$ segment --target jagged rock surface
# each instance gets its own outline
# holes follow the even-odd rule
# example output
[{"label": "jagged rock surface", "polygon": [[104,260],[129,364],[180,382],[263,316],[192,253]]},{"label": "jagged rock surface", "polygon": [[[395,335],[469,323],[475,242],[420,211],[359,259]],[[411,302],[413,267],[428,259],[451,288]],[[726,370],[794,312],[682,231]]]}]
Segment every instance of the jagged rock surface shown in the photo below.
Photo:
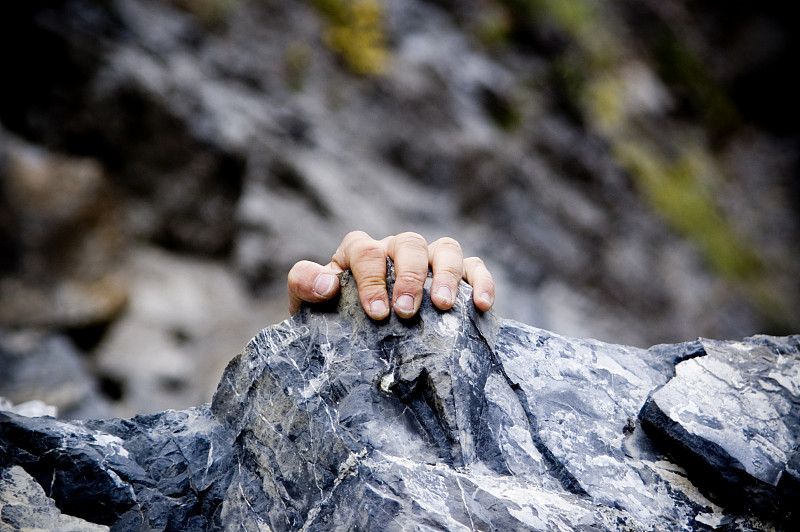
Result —
[{"label": "jagged rock surface", "polygon": [[[426,298],[417,319],[373,322],[361,312],[354,281],[345,274],[338,304],[304,309],[293,318],[261,331],[227,367],[212,402],[192,409],[124,419],[67,422],[0,412],[0,527],[42,526],[40,513],[24,510],[35,505],[70,521],[73,530],[93,530],[98,523],[114,530],[549,530],[773,530],[796,523],[797,446],[800,375],[799,337],[759,337],[739,342],[701,342],[642,349],[564,337],[473,309],[469,286],[462,285],[456,306],[449,313],[436,310]],[[739,480],[725,486],[741,500],[751,500],[760,483],[779,486],[772,509],[730,505],[692,471],[700,460],[722,476]],[[662,443],[678,440],[696,452],[693,462],[668,457]],[[767,469],[754,470],[741,453],[767,452],[771,460]],[[692,378],[715,376],[725,364],[723,384],[697,384]],[[721,463],[703,450],[720,448],[736,459]],[[733,404],[716,392],[728,382]],[[658,411],[672,417],[668,424],[653,423]],[[745,438],[735,431],[742,423],[753,428]],[[715,439],[715,429],[739,438]],[[29,499],[16,495],[23,488]]]},{"label": "jagged rock surface", "polygon": [[698,341],[698,355],[676,365],[676,376],[649,398],[640,415],[645,428],[668,444],[681,461],[693,468],[699,481],[728,504],[766,515],[782,515],[795,511],[800,497],[800,394],[800,342],[795,337],[786,339],[753,338],[743,342]]},{"label": "jagged rock surface", "polygon": [[99,525],[68,515],[62,514],[52,499],[45,494],[42,487],[21,466],[14,466],[0,471],[0,529],[23,530],[33,532],[55,530],[66,532],[92,532],[108,530],[107,526]]}]

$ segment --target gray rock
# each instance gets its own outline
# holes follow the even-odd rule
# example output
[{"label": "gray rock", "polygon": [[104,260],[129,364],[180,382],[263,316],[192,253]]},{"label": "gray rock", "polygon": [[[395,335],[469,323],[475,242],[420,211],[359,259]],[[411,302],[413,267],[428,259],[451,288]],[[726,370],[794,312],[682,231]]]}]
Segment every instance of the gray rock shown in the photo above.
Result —
[{"label": "gray rock", "polygon": [[78,350],[70,339],[64,335],[27,329],[9,329],[0,326],[0,395],[19,407],[37,400],[55,410],[54,414],[64,418],[95,418],[112,416],[113,412],[108,400],[101,393],[96,379],[92,376],[88,362]]},{"label": "gray rock", "polygon": [[68,515],[62,514],[52,499],[45,494],[41,486],[21,466],[13,466],[9,468],[0,468],[0,530],[18,530],[23,529],[31,532],[59,530],[65,532],[92,532],[107,531],[109,527],[96,524]]},{"label": "gray rock", "polygon": [[7,399],[7,398],[0,396],[0,411],[9,411],[23,416],[32,417],[44,417],[42,416],[56,417],[58,411],[57,407],[45,403],[39,400],[35,400],[27,401],[17,405]]},{"label": "gray rock", "polygon": [[[439,312],[425,296],[418,318],[372,321],[362,312],[352,278],[344,274],[339,302],[305,308],[291,319],[261,331],[227,367],[212,402],[196,408],[125,419],[68,422],[0,413],[0,465],[7,471],[33,476],[62,513],[119,530],[649,530],[774,530],[797,521],[788,504],[769,514],[735,505],[705,489],[689,464],[661,452],[661,433],[642,431],[637,416],[679,383],[684,369],[673,379],[673,368],[700,362],[712,344],[719,357],[735,355],[742,345],[758,345],[749,377],[778,399],[797,393],[796,339],[755,338],[744,342],[694,343],[641,349],[563,337],[474,309],[469,286],[462,284],[454,310]],[[797,455],[789,456],[797,422],[795,407],[737,413],[757,426],[763,417],[785,438],[780,447],[790,462],[783,468],[797,470]],[[5,483],[0,497],[13,497],[16,487]],[[747,498],[755,480],[736,485]],[[798,497],[787,490],[784,501],[796,505]],[[756,359],[769,353],[767,366]],[[735,445],[761,445],[755,439]],[[691,426],[695,419],[677,421]]]},{"label": "gray rock", "polygon": [[695,470],[696,477],[704,487],[729,504],[770,516],[795,513],[800,494],[800,478],[796,464],[800,455],[800,335],[779,339],[763,336],[757,336],[740,342],[701,340],[699,356],[680,362],[675,368],[675,377],[651,395],[641,412],[642,425],[657,438],[665,440],[673,453]]},{"label": "gray rock", "polygon": [[107,323],[121,312],[126,302],[127,288],[118,268],[125,241],[117,212],[118,203],[102,165],[95,159],[54,153],[25,141],[5,131],[0,123],[0,261],[0,324],[17,327],[79,328]]}]

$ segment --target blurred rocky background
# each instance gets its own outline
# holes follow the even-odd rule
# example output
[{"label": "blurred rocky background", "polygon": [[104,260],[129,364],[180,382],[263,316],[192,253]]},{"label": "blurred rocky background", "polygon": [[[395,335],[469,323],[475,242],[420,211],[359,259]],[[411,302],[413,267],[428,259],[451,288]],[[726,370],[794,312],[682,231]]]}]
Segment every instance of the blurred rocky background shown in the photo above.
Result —
[{"label": "blurred rocky background", "polygon": [[66,418],[124,416],[207,403],[227,363],[257,331],[286,317],[285,275],[300,258],[326,263],[346,232],[359,228],[377,237],[413,229],[431,240],[447,234],[460,240],[467,254],[483,256],[498,281],[497,308],[502,316],[565,334],[639,346],[704,338],[736,339],[756,333],[786,334],[800,332],[798,135],[797,20],[783,2],[528,0],[105,0],[32,0],[4,5],[0,28],[3,79],[0,103],[0,395],[23,410],[45,402]]}]

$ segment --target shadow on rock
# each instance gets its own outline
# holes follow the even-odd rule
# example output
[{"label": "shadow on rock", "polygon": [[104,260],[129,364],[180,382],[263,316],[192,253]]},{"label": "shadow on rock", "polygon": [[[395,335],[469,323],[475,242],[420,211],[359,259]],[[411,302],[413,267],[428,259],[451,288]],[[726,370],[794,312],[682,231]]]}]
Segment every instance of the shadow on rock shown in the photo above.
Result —
[{"label": "shadow on rock", "polygon": [[[125,419],[68,422],[0,413],[0,488],[1,524],[13,527],[44,527],[58,518],[76,530],[97,530],[97,523],[118,530],[397,530],[420,529],[473,530],[644,530],[685,529],[774,530],[791,521],[792,491],[777,513],[766,515],[755,508],[732,506],[705,489],[690,464],[671,460],[662,449],[665,438],[657,431],[640,429],[653,423],[647,405],[659,404],[689,363],[713,364],[708,345],[722,358],[746,348],[777,360],[756,370],[782,406],[773,422],[796,418],[798,361],[796,338],[759,337],[741,342],[692,343],[642,349],[562,336],[475,310],[469,285],[461,284],[455,308],[445,313],[432,306],[427,287],[422,308],[415,319],[373,321],[362,312],[354,279],[342,274],[340,298],[325,305],[306,306],[292,318],[260,332],[228,366],[211,403],[196,408]],[[774,467],[791,472],[798,435],[789,429]],[[715,424],[724,424],[726,414],[704,406]],[[759,417],[765,410],[738,411],[739,419]],[[695,391],[714,404],[707,387]],[[391,290],[394,275],[390,264],[386,279]],[[759,447],[755,437],[740,444]],[[693,425],[677,418],[690,433]]]}]

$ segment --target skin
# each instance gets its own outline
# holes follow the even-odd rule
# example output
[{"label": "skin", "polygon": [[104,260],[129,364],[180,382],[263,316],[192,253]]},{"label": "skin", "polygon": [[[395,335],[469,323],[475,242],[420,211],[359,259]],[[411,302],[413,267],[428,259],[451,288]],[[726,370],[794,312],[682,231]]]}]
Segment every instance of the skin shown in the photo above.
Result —
[{"label": "skin", "polygon": [[482,311],[490,310],[494,302],[495,287],[491,275],[481,259],[476,257],[464,258],[459,243],[450,237],[440,238],[429,245],[420,234],[407,232],[377,240],[360,231],[354,231],[345,236],[330,263],[323,265],[308,261],[301,261],[294,265],[288,274],[289,310],[292,315],[299,310],[303,301],[320,302],[332,299],[339,291],[337,274],[350,269],[358,286],[361,304],[370,317],[377,320],[387,318],[390,304],[385,281],[386,257],[394,261],[396,276],[391,306],[399,317],[409,318],[416,314],[422,301],[424,284],[430,264],[433,272],[431,298],[434,305],[442,310],[449,310],[455,302],[459,281],[464,278],[473,288],[473,302]]}]

